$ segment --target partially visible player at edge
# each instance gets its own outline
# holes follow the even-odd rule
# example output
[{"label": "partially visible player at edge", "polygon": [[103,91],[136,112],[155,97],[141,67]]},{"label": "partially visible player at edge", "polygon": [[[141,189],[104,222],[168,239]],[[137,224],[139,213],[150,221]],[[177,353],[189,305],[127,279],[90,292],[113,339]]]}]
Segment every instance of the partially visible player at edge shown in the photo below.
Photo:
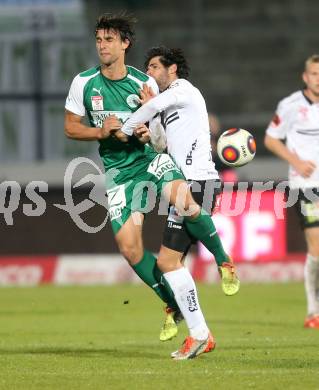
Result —
[{"label": "partially visible player at edge", "polygon": [[[120,251],[135,271],[170,307],[176,303],[160,283],[162,279],[168,281],[189,327],[192,341],[187,350],[173,358],[178,359],[194,358],[204,352],[210,341],[209,331],[199,306],[196,290],[192,277],[185,268],[181,268],[168,277],[160,272],[156,264],[156,260],[152,254],[144,250],[142,240],[143,206],[147,199],[145,192],[145,183],[152,183],[159,196],[162,190],[169,203],[175,206],[182,215],[186,213],[185,224],[191,233],[216,255],[216,251],[226,260],[227,256],[223,249],[210,215],[204,212],[193,199],[181,172],[167,154],[158,154],[150,147],[142,143],[135,137],[126,137],[119,131],[123,123],[139,106],[138,93],[144,82],[156,89],[156,83],[145,74],[125,64],[125,53],[132,44],[133,39],[132,20],[126,16],[114,16],[105,14],[98,19],[95,30],[96,46],[101,65],[80,74],[74,78],[66,101],[65,132],[68,137],[79,140],[97,140],[100,144],[99,150],[106,172],[106,182],[112,228]],[[81,122],[87,112],[91,127]],[[190,302],[195,310],[191,311],[185,302]],[[136,199],[142,200],[137,205]],[[182,192],[184,197],[177,196]]]},{"label": "partially visible player at edge", "polygon": [[[127,134],[131,134],[136,126],[153,118],[156,113],[161,111],[161,120],[163,127],[159,125],[155,127],[156,131],[149,132],[143,128],[135,130],[136,136],[149,136],[155,147],[160,150],[167,147],[168,152],[182,171],[189,184],[190,189],[196,202],[201,205],[210,213],[214,207],[217,195],[220,191],[220,181],[212,159],[210,141],[209,121],[205,101],[199,90],[188,81],[189,67],[183,53],[180,49],[170,49],[162,46],[150,49],[146,56],[145,66],[147,73],[155,79],[162,93],[156,97],[145,84],[140,94],[143,107],[136,111],[123,126],[122,131]],[[163,241],[157,261],[160,269],[165,273],[182,261],[194,241],[183,223],[183,217],[177,215],[176,209],[172,206],[167,220],[163,237]],[[239,282],[234,271],[234,264],[230,261],[224,263],[224,258],[217,256],[216,260],[224,282],[222,286],[225,293],[232,296],[239,290]],[[174,312],[168,308],[166,322],[163,326],[162,339],[170,338],[176,334],[177,330],[174,320]],[[232,284],[227,284],[229,270],[233,275]]]},{"label": "partially visible player at edge", "polygon": [[[289,163],[289,189],[298,191],[297,209],[300,219],[301,226],[304,231],[307,247],[307,253],[304,271],[307,303],[307,316],[304,323],[305,328],[314,328],[319,329],[319,204],[318,200],[319,192],[319,55],[313,55],[306,60],[302,79],[305,84],[305,88],[290,95],[279,102],[275,116],[266,131],[265,146],[276,155]],[[282,141],[286,140],[286,144]]]}]

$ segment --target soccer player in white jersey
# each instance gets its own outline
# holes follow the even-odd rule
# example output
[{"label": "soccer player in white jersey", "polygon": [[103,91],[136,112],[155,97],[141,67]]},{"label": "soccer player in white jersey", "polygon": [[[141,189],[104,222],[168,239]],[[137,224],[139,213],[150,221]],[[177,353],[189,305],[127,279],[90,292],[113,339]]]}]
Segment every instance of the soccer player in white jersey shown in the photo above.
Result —
[{"label": "soccer player in white jersey", "polygon": [[305,84],[305,88],[290,95],[279,102],[276,113],[266,131],[265,146],[276,155],[289,163],[289,181],[291,190],[298,190],[298,197],[297,208],[307,245],[307,253],[304,272],[307,303],[307,316],[304,323],[305,328],[314,328],[319,329],[319,197],[319,77],[319,55],[313,55],[306,60],[302,79]]},{"label": "soccer player in white jersey", "polygon": [[[158,197],[162,192],[169,203],[176,206],[180,213],[185,216],[184,222],[192,235],[202,242],[211,252],[227,261],[227,255],[224,251],[210,215],[195,202],[188,188],[182,173],[168,154],[157,154],[151,146],[141,143],[135,136],[126,138],[120,130],[123,123],[140,105],[138,94],[144,83],[156,84],[152,78],[136,69],[125,64],[125,53],[131,47],[134,35],[130,18],[105,14],[98,19],[95,30],[96,48],[101,64],[74,77],[65,105],[65,133],[69,138],[84,141],[98,141],[100,153],[105,169],[110,218],[116,241],[122,254],[139,276],[165,301],[162,289],[161,273],[156,264],[156,258],[143,248],[142,231],[145,209],[144,205],[149,201],[146,190],[152,187]],[[175,272],[174,279],[178,280],[178,291],[174,291],[178,306],[184,305],[193,313],[190,328],[191,337],[185,352],[174,357],[174,359],[191,359],[204,352],[210,341],[209,332],[198,303],[196,291],[191,275],[183,268]],[[224,282],[232,283],[232,274],[225,272]],[[89,118],[89,126],[82,122],[86,113]],[[186,196],[180,197],[181,192]]]},{"label": "soccer player in white jersey", "polygon": [[[141,92],[141,101],[143,106],[131,116],[121,129],[124,133],[130,135],[140,123],[144,123],[160,112],[163,128],[159,125],[147,133],[155,146],[167,144],[167,150],[183,173],[188,181],[194,199],[210,213],[214,207],[216,196],[220,190],[220,181],[211,156],[210,136],[208,116],[205,101],[199,90],[188,81],[188,64],[181,50],[162,47],[156,47],[149,50],[146,59],[147,74],[155,79],[162,93],[155,97],[150,87],[145,86]],[[182,262],[192,243],[196,242],[183,223],[183,217],[178,215],[177,209],[171,206],[163,237],[163,240],[158,259],[158,265],[174,292],[179,288],[178,283],[182,284],[183,280],[174,280],[174,274],[181,269],[187,272],[182,266]],[[225,257],[216,256],[216,260],[223,279],[222,288],[227,295],[234,295],[239,290],[239,281],[235,273],[234,266],[230,259],[225,263]],[[174,320],[174,313],[168,307],[166,321],[163,328],[163,342],[166,338],[165,329],[169,335],[176,327]],[[187,323],[192,321],[192,314],[188,312],[194,308],[184,307],[175,296]],[[181,351],[176,351],[175,355],[182,354],[184,350],[188,348],[189,341],[187,337]],[[206,353],[214,348],[214,341],[211,336],[211,343],[206,349]],[[137,136],[146,132],[145,127],[134,132]],[[225,283],[231,274],[231,283]],[[166,142],[160,141],[166,138]]]}]

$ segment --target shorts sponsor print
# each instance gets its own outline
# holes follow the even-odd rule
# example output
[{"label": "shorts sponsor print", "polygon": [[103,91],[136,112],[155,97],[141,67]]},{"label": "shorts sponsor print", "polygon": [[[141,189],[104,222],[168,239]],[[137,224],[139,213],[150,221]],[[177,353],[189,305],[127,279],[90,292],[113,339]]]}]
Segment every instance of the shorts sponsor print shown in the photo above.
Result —
[{"label": "shorts sponsor print", "polygon": [[145,171],[137,176],[132,178],[125,183],[119,184],[107,190],[109,209],[109,214],[114,234],[118,233],[123,224],[126,222],[133,212],[138,211],[145,214],[151,211],[155,207],[156,199],[161,193],[164,186],[169,182],[180,179],[185,179],[183,175],[168,154],[158,154],[146,167]]},{"label": "shorts sponsor print", "polygon": [[171,172],[172,171],[177,170],[177,168],[175,164],[168,154],[158,154],[150,164],[147,170],[147,172],[148,172],[155,176],[158,180],[162,178],[167,172]]}]

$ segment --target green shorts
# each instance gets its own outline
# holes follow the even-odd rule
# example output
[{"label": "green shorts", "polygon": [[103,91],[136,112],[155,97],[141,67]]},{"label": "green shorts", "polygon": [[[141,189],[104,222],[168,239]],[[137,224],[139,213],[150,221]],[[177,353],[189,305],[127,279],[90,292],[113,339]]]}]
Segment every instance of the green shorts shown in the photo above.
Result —
[{"label": "green shorts", "polygon": [[182,173],[168,154],[158,154],[146,167],[145,171],[125,182],[107,189],[109,216],[114,234],[116,234],[130,217],[132,213],[138,211],[144,214],[153,210],[156,204],[156,200],[160,195],[164,186],[169,182],[180,179],[186,180]]}]

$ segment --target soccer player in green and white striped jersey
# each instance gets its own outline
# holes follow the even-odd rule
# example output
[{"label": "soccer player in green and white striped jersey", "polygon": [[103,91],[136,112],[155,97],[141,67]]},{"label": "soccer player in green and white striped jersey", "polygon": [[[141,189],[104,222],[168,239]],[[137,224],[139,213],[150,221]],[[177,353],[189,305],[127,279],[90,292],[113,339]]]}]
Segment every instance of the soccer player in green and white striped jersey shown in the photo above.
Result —
[{"label": "soccer player in green and white striped jersey", "polygon": [[[151,187],[159,197],[162,192],[170,204],[174,205],[181,214],[185,216],[185,224],[192,235],[214,253],[218,251],[224,253],[219,237],[209,214],[204,212],[193,199],[183,175],[168,154],[158,154],[147,144],[148,140],[125,135],[121,130],[123,122],[140,107],[139,93],[145,82],[157,91],[155,83],[149,76],[124,64],[125,54],[132,44],[134,37],[131,20],[125,16],[102,15],[97,22],[95,33],[97,51],[102,65],[78,75],[73,81],[66,101],[65,132],[68,137],[79,140],[97,140],[100,144],[99,150],[106,172],[106,182],[111,223],[120,251],[135,271],[171,308],[178,307],[176,301],[184,302],[182,311],[189,329],[192,342],[186,352],[174,358],[181,359],[190,359],[204,352],[209,341],[209,331],[199,304],[195,284],[188,270],[181,265],[178,258],[174,268],[164,278],[156,263],[156,258],[149,252],[144,250],[142,238],[142,226],[146,204],[150,201],[149,191],[144,190]],[[91,125],[87,127],[82,121],[86,113]],[[176,334],[178,328],[174,328],[171,338]],[[170,288],[169,284],[175,292],[176,300]],[[142,124],[137,127],[146,126]]]},{"label": "soccer player in green and white striped jersey", "polygon": [[[158,90],[156,82],[144,73],[133,67],[124,65],[124,58],[125,54],[131,46],[134,39],[134,33],[131,26],[133,21],[128,17],[120,17],[108,15],[102,15],[97,22],[95,33],[96,45],[101,64],[77,75],[73,80],[65,105],[65,131],[67,136],[72,139],[88,141],[92,140],[100,142],[99,151],[105,168],[109,208],[109,213],[115,237],[121,252],[141,279],[153,289],[167,305],[178,308],[170,288],[159,283],[162,274],[156,264],[156,259],[150,252],[143,250],[141,224],[131,230],[132,221],[131,214],[135,212],[132,206],[133,189],[137,178],[141,177],[147,170],[150,163],[157,157],[157,153],[150,147],[131,137],[124,143],[119,140],[116,132],[130,115],[140,106],[138,93],[144,82]],[[175,169],[175,165],[168,157],[163,162],[169,172],[178,179],[183,177],[179,170]],[[87,126],[81,122],[86,113],[91,126]],[[145,194],[134,194],[141,195],[145,201]],[[154,175],[148,174],[153,179]]]}]

